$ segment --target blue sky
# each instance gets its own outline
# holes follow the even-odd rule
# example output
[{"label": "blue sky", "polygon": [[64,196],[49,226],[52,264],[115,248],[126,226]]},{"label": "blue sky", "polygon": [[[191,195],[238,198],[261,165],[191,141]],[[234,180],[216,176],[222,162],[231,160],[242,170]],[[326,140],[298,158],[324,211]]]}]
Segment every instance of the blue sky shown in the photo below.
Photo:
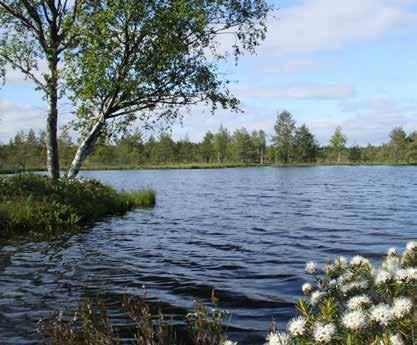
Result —
[{"label": "blue sky", "polygon": [[[409,132],[417,129],[417,0],[351,0],[347,1],[317,0],[275,1],[274,5],[280,9],[268,21],[269,35],[256,56],[244,56],[237,67],[231,65],[224,68],[235,82],[231,88],[241,100],[245,114],[238,114],[222,111],[212,115],[203,107],[196,107],[184,115],[183,123],[175,126],[172,131],[175,138],[189,137],[192,141],[200,140],[207,130],[215,131],[222,124],[232,130],[243,126],[250,130],[263,128],[271,136],[277,112],[286,109],[290,111],[299,124],[306,123],[322,144],[327,142],[335,128],[340,125],[349,139],[349,144],[377,144],[387,141],[389,131],[395,126],[402,126]],[[40,95],[33,91],[33,86],[16,73],[10,72],[8,84],[0,90],[0,141],[7,141],[18,129],[41,128],[44,124],[46,107]],[[71,118],[71,107],[63,101],[62,108],[61,125]]]}]

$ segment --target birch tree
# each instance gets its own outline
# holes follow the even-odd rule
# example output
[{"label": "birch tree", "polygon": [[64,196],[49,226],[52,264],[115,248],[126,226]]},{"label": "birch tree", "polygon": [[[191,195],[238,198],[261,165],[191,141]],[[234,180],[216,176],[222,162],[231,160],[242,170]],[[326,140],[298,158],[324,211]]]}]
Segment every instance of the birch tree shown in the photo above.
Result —
[{"label": "birch tree", "polygon": [[341,126],[337,127],[333,135],[330,140],[330,148],[336,152],[337,156],[337,162],[341,162],[341,154],[346,145],[347,141],[347,137],[342,133],[342,131]]},{"label": "birch tree", "polygon": [[[67,79],[77,111],[74,126],[81,132],[81,140],[78,149],[68,173],[68,178],[73,178],[78,174],[83,162],[93,151],[100,136],[109,135],[125,130],[132,122],[138,120],[148,125],[160,120],[169,125],[180,116],[180,108],[203,102],[210,106],[213,111],[219,107],[237,110],[240,102],[229,91],[229,82],[219,69],[219,63],[229,56],[237,58],[244,52],[253,52],[265,35],[268,4],[263,0],[98,0],[92,2],[81,21],[82,43],[79,50],[70,52],[68,60]],[[229,49],[219,45],[221,37],[224,44],[231,38]]]},{"label": "birch tree", "polygon": [[[6,70],[10,68],[21,72],[24,76],[35,84],[37,90],[41,91],[48,104],[48,110],[46,126],[47,167],[49,177],[53,179],[59,178],[59,164],[57,135],[58,113],[58,101],[60,97],[60,72],[59,67],[64,53],[76,45],[78,34],[72,29],[81,12],[82,0],[0,0],[0,76],[7,79]],[[39,69],[42,63],[46,64],[46,71],[42,73]]]}]

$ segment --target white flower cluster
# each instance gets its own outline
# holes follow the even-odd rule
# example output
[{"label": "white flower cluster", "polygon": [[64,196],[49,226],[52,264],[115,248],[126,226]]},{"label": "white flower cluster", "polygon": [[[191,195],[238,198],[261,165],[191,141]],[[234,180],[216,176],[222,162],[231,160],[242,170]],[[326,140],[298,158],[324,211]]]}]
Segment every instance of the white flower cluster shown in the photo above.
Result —
[{"label": "white flower cluster", "polygon": [[229,340],[227,340],[223,342],[222,345],[239,345],[237,344],[239,343],[235,342]]},{"label": "white flower cluster", "polygon": [[342,323],[346,328],[355,332],[360,330],[366,327],[367,323],[367,321],[366,314],[361,310],[354,310],[346,313],[342,318]]},{"label": "white flower cluster", "polygon": [[314,274],[317,273],[317,266],[315,262],[311,261],[307,263],[305,269],[306,273],[310,274]]},{"label": "white flower cluster", "polygon": [[308,283],[304,283],[306,284],[303,284],[302,289],[303,293],[306,295],[310,295],[313,289],[312,284]]},{"label": "white flower cluster", "polygon": [[[402,254],[395,248],[390,248],[383,262],[378,266],[373,267],[369,260],[360,255],[354,256],[349,262],[345,257],[340,257],[320,269],[315,262],[310,261],[306,264],[305,271],[312,276],[317,284],[305,283],[302,287],[303,294],[309,297],[308,301],[299,301],[298,309],[302,311],[303,315],[293,319],[288,323],[287,332],[271,333],[267,339],[267,345],[318,344],[336,344],[349,343],[355,337],[365,344],[394,345],[417,344],[417,241],[407,243],[406,249]],[[319,276],[318,272],[323,273],[323,277]]]},{"label": "white flower cluster", "polygon": [[375,275],[375,284],[380,286],[381,285],[387,284],[392,278],[392,274],[388,271],[384,270],[378,270]]},{"label": "white flower cluster", "polygon": [[397,282],[402,283],[412,283],[417,281],[417,268],[406,268],[404,269],[399,269],[396,273],[396,278]]},{"label": "white flower cluster", "polygon": [[410,241],[406,246],[406,251],[417,251],[417,241]]},{"label": "white flower cluster", "polygon": [[[307,281],[302,287],[302,292],[309,297],[309,303],[301,301],[301,309],[304,315],[292,319],[287,326],[287,332],[279,331],[270,333],[266,339],[266,345],[323,344],[349,343],[356,334],[368,344],[389,345],[404,345],[410,343],[404,341],[406,332],[413,333],[412,344],[417,344],[417,335],[414,339],[417,328],[411,331],[400,327],[417,324],[416,292],[417,276],[417,241],[408,242],[405,252],[401,255],[396,248],[390,248],[385,259],[379,267],[373,267],[369,260],[359,255],[355,256],[349,261],[344,257],[340,256],[333,262],[325,265],[320,272],[324,272],[323,280],[318,275],[319,269],[316,263],[311,261],[306,264],[305,270],[308,274],[313,275],[316,282],[315,287]],[[324,314],[326,310],[334,310],[341,313],[339,317],[329,316],[328,320]],[[221,345],[238,345],[228,340]],[[328,306],[337,301],[333,308]]]},{"label": "white flower cluster", "polygon": [[374,306],[371,307],[370,312],[370,318],[377,323],[378,323],[383,326],[387,326],[389,322],[390,322],[392,318],[392,314],[390,306],[386,304],[381,303],[381,304]]},{"label": "white flower cluster", "polygon": [[321,301],[326,295],[328,293],[321,291],[315,291],[311,294],[311,297],[310,301],[313,306],[318,305]]},{"label": "white flower cluster", "polygon": [[413,303],[410,298],[402,297],[400,297],[393,300],[392,313],[396,319],[401,319],[403,318],[410,313],[413,307]]},{"label": "white flower cluster", "polygon": [[288,325],[288,331],[290,335],[295,336],[300,336],[304,335],[307,321],[306,318],[300,316],[291,320]]},{"label": "white flower cluster", "polygon": [[334,335],[335,335],[336,331],[336,327],[335,325],[331,323],[325,324],[321,323],[317,323],[314,328],[313,335],[313,337],[316,342],[326,344],[331,342]]},{"label": "white flower cluster", "polygon": [[351,310],[354,310],[359,309],[368,305],[372,303],[371,302],[370,298],[366,295],[358,295],[360,296],[355,296],[349,299],[349,300],[347,303],[347,308]]},{"label": "white flower cluster", "polygon": [[370,264],[369,260],[364,258],[364,257],[357,255],[359,256],[355,256],[351,259],[350,264],[352,267],[369,266],[370,266]]},{"label": "white flower cluster", "polygon": [[290,340],[290,336],[287,333],[283,332],[275,332],[269,334],[266,339],[267,343],[264,345],[288,345]]}]

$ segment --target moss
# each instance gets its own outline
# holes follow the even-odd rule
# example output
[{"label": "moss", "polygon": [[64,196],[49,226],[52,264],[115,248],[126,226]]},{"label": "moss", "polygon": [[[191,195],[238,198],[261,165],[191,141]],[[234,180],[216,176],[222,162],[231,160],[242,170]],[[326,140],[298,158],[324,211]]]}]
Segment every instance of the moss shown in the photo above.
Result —
[{"label": "moss", "polygon": [[0,178],[0,236],[9,236],[15,234],[40,234],[53,235],[91,223],[110,215],[122,214],[136,207],[149,207],[155,205],[155,192],[148,190],[133,192],[118,192],[111,187],[94,180],[66,180],[52,181],[43,176],[31,174]]}]

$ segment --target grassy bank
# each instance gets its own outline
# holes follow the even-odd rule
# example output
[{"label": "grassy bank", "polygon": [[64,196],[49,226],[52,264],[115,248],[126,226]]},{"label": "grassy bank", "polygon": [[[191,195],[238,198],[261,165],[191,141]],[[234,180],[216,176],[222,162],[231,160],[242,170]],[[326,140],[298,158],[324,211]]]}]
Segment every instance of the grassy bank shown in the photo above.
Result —
[{"label": "grassy bank", "polygon": [[[222,164],[212,163],[201,163],[179,164],[149,165],[84,165],[81,170],[88,171],[136,170],[159,170],[182,169],[215,169],[238,168],[269,167],[309,167],[332,166],[417,166],[417,163],[406,163],[370,162],[360,162],[356,163],[348,162],[318,162],[314,163],[309,163],[267,164],[255,164],[233,163],[226,163]],[[0,170],[0,174],[15,174],[25,172],[37,172],[46,171],[46,168],[38,167],[34,168],[29,168],[23,171],[18,169],[5,168]]]},{"label": "grassy bank", "polygon": [[84,166],[82,170],[158,170],[181,169],[215,169],[238,168],[268,167],[309,167],[332,166],[415,166],[415,163],[403,163],[365,162],[361,163],[341,162],[317,162],[315,163],[303,163],[273,164],[255,164],[233,163],[226,163],[222,164],[212,163],[201,163],[183,164],[161,165],[88,165]]},{"label": "grassy bank", "polygon": [[0,237],[7,237],[15,234],[46,235],[54,235],[69,229],[74,229],[101,219],[110,215],[122,214],[135,207],[149,207],[155,205],[155,192],[148,190],[133,192],[118,192],[111,187],[94,180],[75,180],[71,181],[63,179],[55,182],[50,181],[47,177],[31,174],[0,178]]}]

